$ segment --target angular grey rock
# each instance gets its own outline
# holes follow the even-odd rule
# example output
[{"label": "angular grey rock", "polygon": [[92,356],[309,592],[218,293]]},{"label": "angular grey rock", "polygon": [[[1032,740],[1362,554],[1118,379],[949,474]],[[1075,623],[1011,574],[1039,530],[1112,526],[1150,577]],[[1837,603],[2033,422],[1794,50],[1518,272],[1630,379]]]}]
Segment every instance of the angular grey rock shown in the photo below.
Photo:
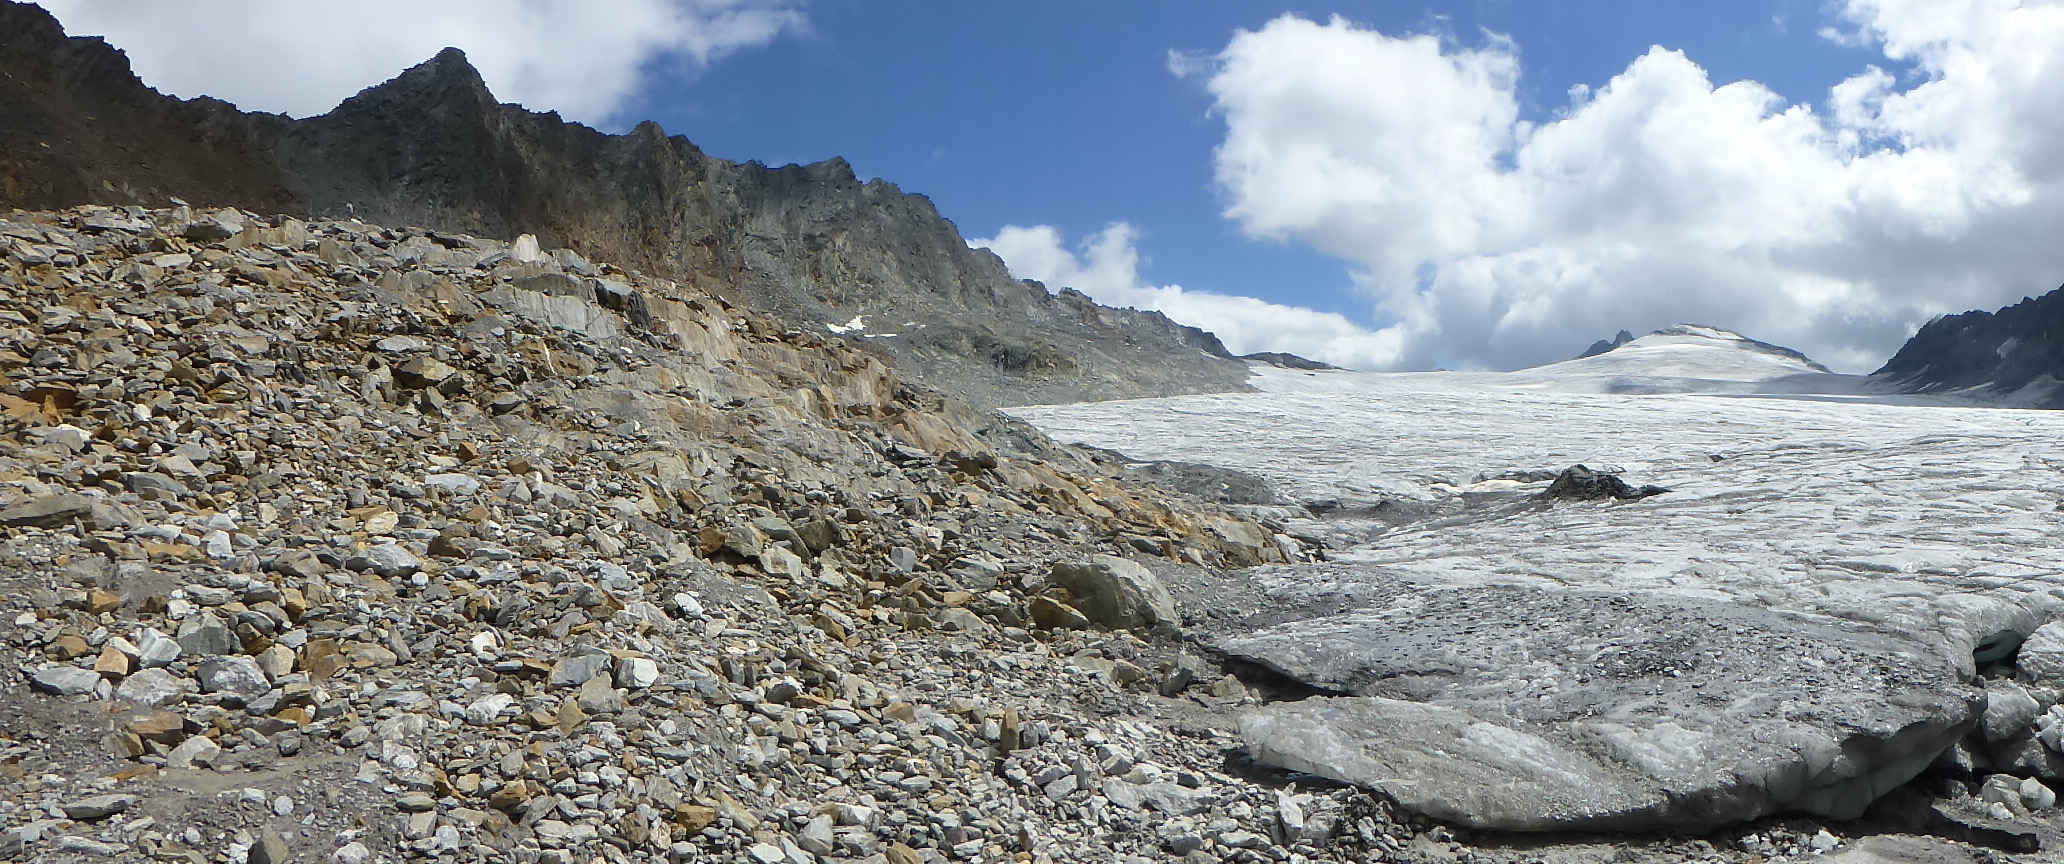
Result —
[{"label": "angular grey rock", "polygon": [[238,641],[233,633],[225,626],[219,623],[205,623],[182,634],[176,639],[183,655],[210,656],[229,654],[240,649]]},{"label": "angular grey rock", "polygon": [[1056,562],[1052,569],[1053,581],[1076,595],[1075,606],[1094,623],[1115,629],[1139,629],[1174,630],[1181,625],[1172,595],[1155,575],[1135,562],[1109,555],[1096,555],[1086,561]]},{"label": "angular grey rock", "polygon": [[126,811],[139,800],[136,796],[125,794],[105,794],[82,799],[64,804],[61,808],[67,818],[79,821],[90,822],[97,821]]},{"label": "angular grey rock", "polygon": [[394,543],[384,543],[367,549],[347,560],[347,566],[355,570],[369,570],[384,578],[396,578],[413,574],[421,568],[422,562],[414,554]]},{"label": "angular grey rock", "polygon": [[467,722],[475,726],[490,726],[508,709],[516,705],[518,700],[513,696],[505,693],[494,693],[479,698],[468,704],[463,711],[463,715]]},{"label": "angular grey rock", "polygon": [[179,658],[183,652],[181,645],[175,640],[154,628],[144,628],[140,633],[135,643],[138,649],[137,664],[146,669],[158,668],[168,665]]},{"label": "angular grey rock", "polygon": [[834,851],[836,838],[833,832],[833,820],[830,814],[819,814],[811,819],[798,834],[796,843],[803,850],[814,855],[829,855]]},{"label": "angular grey rock", "polygon": [[459,372],[449,365],[429,357],[416,357],[396,368],[394,373],[396,384],[409,389],[424,389],[440,386]]},{"label": "angular grey rock", "polygon": [[100,675],[91,670],[68,666],[51,666],[38,670],[31,675],[31,683],[36,689],[61,696],[88,695],[94,693],[103,681]]},{"label": "angular grey rock", "polygon": [[1992,744],[1989,755],[1993,769],[2016,775],[2055,779],[2064,779],[2064,756],[2044,744],[2034,730],[2024,730],[2014,736]]},{"label": "angular grey rock", "polygon": [[607,675],[598,674],[580,687],[575,694],[579,707],[588,714],[616,713],[624,710],[625,703],[624,693],[614,687],[611,678]]},{"label": "angular grey rock", "polygon": [[2050,622],[2042,625],[2029,634],[2018,649],[2015,666],[2037,683],[2053,687],[2064,686],[2064,622]]},{"label": "angular grey rock", "polygon": [[203,693],[217,693],[244,703],[248,703],[266,695],[272,686],[260,666],[250,657],[238,655],[221,655],[208,658],[199,665],[196,675]]},{"label": "angular grey rock", "polygon": [[1190,789],[1175,783],[1163,781],[1145,784],[1133,784],[1122,779],[1112,778],[1104,781],[1102,790],[1106,798],[1120,807],[1130,810],[1152,809],[1167,816],[1185,816],[1204,812],[1210,808],[1216,797],[1213,793],[1200,789]]},{"label": "angular grey rock", "polygon": [[614,674],[615,682],[618,687],[629,689],[642,689],[651,687],[659,681],[659,668],[656,662],[647,658],[619,658],[614,665]]},{"label": "angular grey rock", "polygon": [[185,238],[203,242],[227,239],[235,236],[243,230],[244,222],[242,214],[233,208],[224,208],[213,213],[197,218],[186,225],[182,233]]},{"label": "angular grey rock", "polygon": [[1205,678],[1211,674],[1209,666],[1201,659],[1186,654],[1178,656],[1159,684],[1158,689],[1162,696],[1171,698],[1178,695],[1192,684]]},{"label": "angular grey rock", "polygon": [[164,707],[178,702],[189,687],[186,682],[161,668],[150,668],[132,675],[122,681],[115,691],[115,701],[147,707]]},{"label": "angular grey rock", "polygon": [[166,756],[166,767],[174,769],[185,769],[200,765],[210,765],[221,752],[221,747],[208,737],[196,735],[183,741]]},{"label": "angular grey rock", "polygon": [[1397,583],[1395,605],[1286,625],[1220,644],[1229,653],[1321,690],[1354,695],[1269,704],[1242,717],[1242,735],[1259,761],[1378,789],[1409,809],[1465,826],[1506,830],[1703,830],[1776,812],[1794,811],[1852,819],[1879,795],[1912,778],[1978,722],[1984,701],[1950,658],[1905,635],[1832,620],[1808,620],[1722,602],[1590,592],[1491,587],[1430,590]]},{"label": "angular grey rock", "polygon": [[1987,693],[1987,704],[1979,727],[1986,741],[1995,742],[2009,739],[2026,731],[2043,708],[2026,689],[2011,679],[1986,679],[1984,686]]},{"label": "angular grey rock", "polygon": [[440,473],[428,475],[424,480],[425,487],[444,491],[448,494],[465,497],[477,494],[482,488],[481,482],[471,475],[459,473]]},{"label": "angular grey rock", "polygon": [[519,288],[497,288],[480,295],[482,301],[543,326],[569,330],[595,340],[608,340],[621,333],[614,315],[594,303],[592,296],[586,297],[550,294]]},{"label": "angular grey rock", "polygon": [[148,497],[153,493],[163,497],[181,497],[189,494],[190,490],[183,482],[164,473],[139,471],[121,474],[121,481],[127,490]]},{"label": "angular grey rock", "polygon": [[274,831],[268,829],[261,832],[249,849],[246,864],[285,864],[291,857],[291,847]]},{"label": "angular grey rock", "polygon": [[42,496],[0,511],[0,526],[11,527],[37,527],[50,528],[66,526],[75,520],[89,517],[95,500],[79,494],[68,492]]},{"label": "angular grey rock", "polygon": [[565,688],[581,686],[591,679],[612,669],[613,659],[610,655],[598,653],[565,658],[556,662],[550,670],[548,681],[554,688]]},{"label": "angular grey rock", "polygon": [[401,335],[393,335],[381,338],[375,342],[374,349],[381,352],[401,354],[425,352],[431,349],[431,342],[419,336]]},{"label": "angular grey rock", "polygon": [[979,635],[990,633],[993,629],[967,608],[950,607],[938,610],[933,615],[935,628],[941,632],[954,633],[965,633]]},{"label": "angular grey rock", "polygon": [[280,554],[267,563],[267,569],[277,572],[305,579],[320,577],[331,569],[314,551],[306,549],[293,549]]}]

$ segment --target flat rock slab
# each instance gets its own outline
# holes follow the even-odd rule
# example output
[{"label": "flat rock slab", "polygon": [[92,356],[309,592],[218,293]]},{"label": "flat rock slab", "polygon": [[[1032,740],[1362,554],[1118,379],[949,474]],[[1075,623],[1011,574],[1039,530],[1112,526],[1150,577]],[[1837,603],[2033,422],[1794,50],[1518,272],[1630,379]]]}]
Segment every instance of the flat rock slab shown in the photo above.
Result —
[{"label": "flat rock slab", "polygon": [[1270,704],[1243,717],[1242,730],[1253,755],[1264,762],[1377,789],[1417,812],[1470,827],[1507,830],[1704,830],[1783,811],[1852,819],[1879,795],[1907,781],[1976,724],[1986,705],[1983,690],[1965,683],[1960,664],[1935,642],[1855,622],[1692,598],[1509,586],[1429,586],[1395,581],[1391,603],[1284,625],[1220,642],[1225,652],[1336,696]]}]

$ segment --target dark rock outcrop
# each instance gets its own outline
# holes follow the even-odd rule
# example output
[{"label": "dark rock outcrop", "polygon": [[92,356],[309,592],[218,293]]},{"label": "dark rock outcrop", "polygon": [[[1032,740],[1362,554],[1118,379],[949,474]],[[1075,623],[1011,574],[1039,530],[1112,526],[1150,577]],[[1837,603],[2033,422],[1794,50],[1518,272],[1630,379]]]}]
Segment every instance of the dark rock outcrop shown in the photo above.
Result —
[{"label": "dark rock outcrop", "polygon": [[1563,470],[1539,496],[1542,500],[1563,500],[1590,501],[1610,499],[1623,500],[1636,500],[1666,493],[1668,489],[1654,485],[1633,487],[1615,474],[1595,471],[1579,463]]},{"label": "dark rock outcrop", "polygon": [[1972,391],[1988,395],[2011,396],[2032,405],[2051,408],[2064,407],[2064,393],[2059,393],[2059,379],[2064,377],[2064,315],[2064,287],[1994,312],[1976,311],[1941,317],[1924,326],[1872,377],[1906,393],[1941,393]]},{"label": "dark rock outcrop", "polygon": [[1239,356],[1241,360],[1259,362],[1283,368],[1308,371],[1339,370],[1341,367],[1310,359],[1294,354],[1283,352],[1258,352]]},{"label": "dark rock outcrop", "polygon": [[776,168],[717,159],[650,122],[614,136],[496,100],[461,52],[451,49],[310,119],[247,112],[215,99],[180,100],[157,93],[134,76],[124,55],[97,38],[72,38],[40,7],[0,0],[0,194],[0,207],[51,209],[90,203],[163,206],[174,196],[196,205],[366,221],[504,238],[534,233],[545,248],[560,246],[684,283],[773,314],[793,328],[820,330],[860,316],[876,325],[839,331],[896,356],[903,377],[982,404],[1020,404],[1242,389],[1247,372],[1211,335],[1153,313],[1099,306],[1084,296],[1013,279],[995,254],[973,249],[927,199],[880,180],[862,182],[842,159]]},{"label": "dark rock outcrop", "polygon": [[1635,337],[1628,331],[1623,329],[1611,340],[1602,339],[1595,342],[1574,359],[1581,359],[1607,353],[1629,342],[1633,341]]}]

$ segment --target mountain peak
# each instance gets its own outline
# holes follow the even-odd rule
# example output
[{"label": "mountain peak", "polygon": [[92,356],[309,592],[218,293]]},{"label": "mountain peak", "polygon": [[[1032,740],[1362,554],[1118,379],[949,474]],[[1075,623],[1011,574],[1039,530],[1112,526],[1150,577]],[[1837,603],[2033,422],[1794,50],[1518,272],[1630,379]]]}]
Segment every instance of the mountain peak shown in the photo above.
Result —
[{"label": "mountain peak", "polygon": [[[1731,330],[1698,324],[1675,324],[1636,338],[1602,341],[1595,347],[1606,346],[1605,350],[1574,359],[1527,369],[1529,376],[1616,382],[1608,392],[1705,392],[1719,382],[1757,382],[1808,374],[1825,374],[1831,371],[1796,350],[1753,339]],[[1686,382],[1703,382],[1685,391]]]},{"label": "mountain peak", "polygon": [[1667,346],[1700,346],[1729,349],[1770,356],[1782,362],[1803,367],[1800,371],[1825,372],[1831,371],[1799,351],[1748,337],[1736,331],[1705,325],[1681,323],[1656,330],[1638,339],[1626,330],[1621,330],[1613,340],[1600,340],[1574,359],[1585,360],[1629,347],[1652,348]]},{"label": "mountain peak", "polygon": [[466,84],[477,84],[481,89],[486,90],[485,81],[460,48],[447,46],[428,60],[406,70],[388,83],[393,83],[415,77]]},{"label": "mountain peak", "polygon": [[415,104],[442,109],[475,108],[495,105],[496,101],[483,78],[461,49],[447,46],[431,58],[405,70],[393,78],[364,90],[340,103],[332,114],[349,113],[375,106],[389,106],[397,104]]},{"label": "mountain peak", "polygon": [[2064,287],[1992,312],[1980,310],[1938,317],[1921,328],[1872,376],[1905,391],[1917,393],[1977,391],[2003,396],[2019,396],[2017,403],[2053,407],[2064,406],[2064,387],[2057,383],[2064,374],[2064,341],[2056,337],[2064,328]]}]

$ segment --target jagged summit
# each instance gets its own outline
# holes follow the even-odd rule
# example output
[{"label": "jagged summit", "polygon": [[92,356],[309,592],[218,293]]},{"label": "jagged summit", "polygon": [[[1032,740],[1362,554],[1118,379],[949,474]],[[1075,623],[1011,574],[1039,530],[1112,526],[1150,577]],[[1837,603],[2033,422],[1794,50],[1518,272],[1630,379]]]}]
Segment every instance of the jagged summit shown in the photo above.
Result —
[{"label": "jagged summit", "polygon": [[1610,340],[1602,339],[1595,342],[1574,359],[1581,359],[1599,355],[1613,350],[1636,339],[1629,330],[1621,330]]},{"label": "jagged summit", "polygon": [[1962,391],[2042,407],[2064,407],[2059,378],[2064,378],[2064,301],[2064,287],[1993,312],[1975,311],[1940,317],[1925,325],[1871,377],[1909,393],[1945,393]]},{"label": "jagged summit", "polygon": [[1196,330],[1151,313],[1103,307],[1018,282],[992,253],[972,249],[929,200],[884,182],[861,182],[842,159],[777,168],[718,159],[648,123],[617,136],[497,100],[463,53],[453,48],[345,100],[327,114],[302,120],[244,111],[216,99],[177,100],[145,87],[119,52],[99,39],[70,38],[39,6],[0,0],[0,182],[0,206],[49,211],[85,204],[166,206],[170,199],[304,217],[359,218],[373,223],[510,239],[520,234],[682,283],[775,316],[791,328],[822,332],[858,316],[895,325],[894,336],[855,333],[848,336],[894,357],[904,379],[982,404],[1030,404],[1244,389],[1249,370]]},{"label": "jagged summit", "polygon": [[496,104],[488,85],[463,51],[455,47],[446,47],[431,58],[405,70],[393,78],[365,89],[345,100],[329,113],[333,115],[363,111],[375,105],[408,104],[425,110],[440,107],[472,110]]}]

